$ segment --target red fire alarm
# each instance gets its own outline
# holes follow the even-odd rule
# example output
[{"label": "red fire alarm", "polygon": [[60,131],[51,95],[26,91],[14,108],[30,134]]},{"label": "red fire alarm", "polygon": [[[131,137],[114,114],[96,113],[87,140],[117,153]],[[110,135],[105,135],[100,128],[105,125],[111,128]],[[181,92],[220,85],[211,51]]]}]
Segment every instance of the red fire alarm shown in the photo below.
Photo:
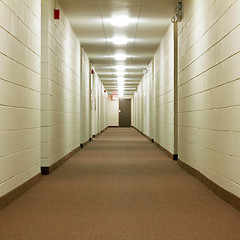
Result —
[{"label": "red fire alarm", "polygon": [[54,19],[60,20],[58,19],[60,19],[60,10],[58,9],[54,9]]},{"label": "red fire alarm", "polygon": [[94,70],[91,70],[91,73],[94,74]]},{"label": "red fire alarm", "polygon": [[104,93],[106,93],[106,90],[104,90]]}]

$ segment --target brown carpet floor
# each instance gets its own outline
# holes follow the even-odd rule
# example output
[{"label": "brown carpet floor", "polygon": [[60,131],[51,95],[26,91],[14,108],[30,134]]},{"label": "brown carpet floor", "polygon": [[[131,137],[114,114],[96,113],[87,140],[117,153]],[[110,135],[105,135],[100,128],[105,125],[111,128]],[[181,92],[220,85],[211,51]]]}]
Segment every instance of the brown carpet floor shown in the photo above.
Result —
[{"label": "brown carpet floor", "polygon": [[154,145],[132,128],[109,128],[57,170],[50,175],[43,177],[42,181],[29,191],[0,212],[0,240],[118,240],[203,240],[210,239],[223,240],[240,239],[240,213],[215,195],[199,182],[179,167],[177,163],[171,160]]}]

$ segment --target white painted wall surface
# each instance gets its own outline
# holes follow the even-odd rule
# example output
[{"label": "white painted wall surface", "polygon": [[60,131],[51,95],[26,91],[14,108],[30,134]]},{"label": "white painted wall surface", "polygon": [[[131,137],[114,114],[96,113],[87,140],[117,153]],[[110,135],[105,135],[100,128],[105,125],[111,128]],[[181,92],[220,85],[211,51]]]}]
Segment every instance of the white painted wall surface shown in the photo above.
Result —
[{"label": "white painted wall surface", "polygon": [[149,65],[148,67],[149,83],[149,134],[148,136],[152,139],[154,139],[155,135],[155,100],[154,83],[154,66],[153,62],[155,62],[152,60]]},{"label": "white painted wall surface", "polygon": [[31,1],[10,1],[2,0],[0,3],[0,37],[1,41],[0,48],[0,87],[1,91],[0,98],[0,191],[0,197],[21,185],[28,180],[40,173],[40,73],[41,39],[41,3],[39,0]]},{"label": "white painted wall surface", "polygon": [[240,99],[239,95],[240,89],[240,46],[239,42],[240,30],[240,0],[219,1],[205,0],[184,0],[184,19],[179,25],[179,118],[179,158],[184,162],[196,169],[220,186],[239,197],[240,197],[240,150],[239,146],[240,140]]},{"label": "white painted wall surface", "polygon": [[99,133],[107,127],[108,117],[108,94],[103,85],[97,73],[96,74],[94,67],[91,68],[95,71],[94,72],[92,75],[93,78],[92,93],[92,135],[95,135]]},{"label": "white painted wall surface", "polygon": [[109,96],[108,105],[109,112],[108,115],[108,125],[111,126],[118,126],[119,124],[119,104],[118,97],[116,101],[111,100],[111,96]]},{"label": "white painted wall surface", "polygon": [[81,131],[80,140],[81,138],[80,143],[82,144],[89,140],[91,136],[91,117],[90,100],[91,102],[90,96],[90,92],[91,88],[90,83],[90,62],[88,57],[83,48],[81,48],[81,83],[80,87],[81,91],[81,126],[80,133]]},{"label": "white painted wall surface", "polygon": [[167,32],[164,37],[156,54],[154,59],[155,65],[154,69],[155,73],[155,125],[156,127],[154,140],[171,153],[175,153],[174,150],[174,25],[170,24]]},{"label": "white painted wall surface", "polygon": [[[55,5],[55,0],[42,0],[42,65],[41,88],[41,162],[42,166],[50,166],[79,146],[80,126],[80,44],[62,10],[61,11],[61,20],[54,20],[53,16]],[[57,7],[60,8],[57,2]]]}]

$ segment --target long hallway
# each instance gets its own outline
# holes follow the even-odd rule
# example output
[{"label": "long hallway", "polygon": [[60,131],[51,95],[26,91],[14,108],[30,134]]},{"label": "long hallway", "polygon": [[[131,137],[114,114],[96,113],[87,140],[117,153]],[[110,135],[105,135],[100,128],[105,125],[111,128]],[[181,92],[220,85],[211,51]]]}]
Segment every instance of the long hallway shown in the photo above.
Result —
[{"label": "long hallway", "polygon": [[154,145],[133,128],[109,128],[50,175],[43,177],[41,182],[0,212],[0,226],[1,240],[42,240],[147,240],[214,239],[221,240],[240,239],[240,216],[238,211],[219,198],[193,177],[180,168],[176,162],[170,159]]}]

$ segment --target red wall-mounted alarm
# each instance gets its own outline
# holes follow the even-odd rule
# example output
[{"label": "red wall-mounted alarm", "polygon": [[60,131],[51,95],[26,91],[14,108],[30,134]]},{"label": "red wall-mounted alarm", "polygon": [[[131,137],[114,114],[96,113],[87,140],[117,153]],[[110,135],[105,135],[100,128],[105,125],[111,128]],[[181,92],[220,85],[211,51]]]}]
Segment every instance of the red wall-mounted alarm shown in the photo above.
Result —
[{"label": "red wall-mounted alarm", "polygon": [[60,20],[58,19],[60,19],[60,10],[58,9],[54,9],[54,19]]}]

